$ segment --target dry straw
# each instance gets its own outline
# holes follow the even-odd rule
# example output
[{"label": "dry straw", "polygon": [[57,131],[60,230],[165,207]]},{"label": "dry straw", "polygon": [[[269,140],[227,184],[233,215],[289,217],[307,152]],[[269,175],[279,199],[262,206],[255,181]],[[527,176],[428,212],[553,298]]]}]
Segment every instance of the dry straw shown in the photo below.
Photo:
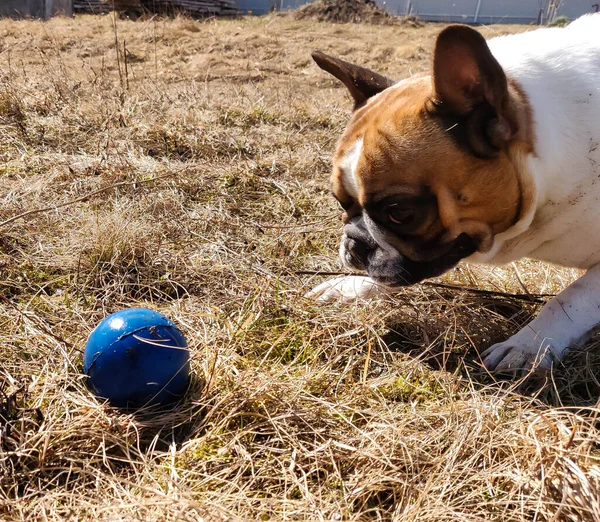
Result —
[{"label": "dry straw", "polygon": [[[533,262],[495,269],[463,267],[430,285],[411,288],[387,300],[348,308],[318,307],[301,296],[322,278],[318,272],[337,272],[338,209],[328,194],[329,157],[350,108],[344,91],[309,62],[314,46],[399,77],[425,69],[437,26],[330,25],[280,16],[200,22],[182,18],[129,21],[99,16],[47,21],[0,21],[0,340],[0,520],[178,520],[350,520],[443,521],[600,520],[597,338],[543,383],[497,382],[481,368],[478,351],[510,335],[539,309],[541,300],[563,287],[578,274]],[[110,409],[88,392],[81,374],[81,353],[88,333],[107,313],[129,306],[148,306],[167,314],[183,329],[191,347],[193,382],[184,403],[168,411],[133,414]],[[485,28],[486,35],[521,28]],[[127,54],[127,78],[121,83],[124,60]]]}]

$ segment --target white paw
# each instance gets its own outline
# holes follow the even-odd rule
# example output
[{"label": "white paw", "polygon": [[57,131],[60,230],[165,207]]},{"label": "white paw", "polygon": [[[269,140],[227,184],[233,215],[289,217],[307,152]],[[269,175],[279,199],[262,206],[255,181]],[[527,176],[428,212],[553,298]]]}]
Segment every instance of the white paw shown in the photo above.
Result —
[{"label": "white paw", "polygon": [[356,301],[357,299],[368,300],[386,291],[386,289],[368,277],[364,276],[344,276],[326,281],[314,288],[304,296],[308,298],[313,299],[322,304],[333,303],[345,304]]},{"label": "white paw", "polygon": [[550,370],[554,361],[560,360],[565,349],[557,344],[554,340],[537,336],[524,334],[522,330],[506,341],[491,346],[481,354],[485,367],[491,372],[517,375],[526,374],[530,372],[542,372]]}]

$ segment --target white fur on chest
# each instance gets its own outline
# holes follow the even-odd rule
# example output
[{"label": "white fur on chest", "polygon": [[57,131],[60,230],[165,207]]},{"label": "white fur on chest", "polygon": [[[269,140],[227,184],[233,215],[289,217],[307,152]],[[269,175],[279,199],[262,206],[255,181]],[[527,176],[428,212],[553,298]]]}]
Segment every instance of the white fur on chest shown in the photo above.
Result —
[{"label": "white fur on chest", "polygon": [[533,177],[537,194],[537,204],[522,231],[514,229],[498,235],[493,250],[487,254],[472,256],[469,261],[499,264],[523,257],[530,257],[574,267],[588,268],[600,262],[600,15],[588,15],[574,22],[564,29],[543,29],[521,34],[496,38],[488,42],[492,52],[507,74],[518,81],[527,95],[533,114],[536,157],[529,157],[526,161],[529,173]]}]

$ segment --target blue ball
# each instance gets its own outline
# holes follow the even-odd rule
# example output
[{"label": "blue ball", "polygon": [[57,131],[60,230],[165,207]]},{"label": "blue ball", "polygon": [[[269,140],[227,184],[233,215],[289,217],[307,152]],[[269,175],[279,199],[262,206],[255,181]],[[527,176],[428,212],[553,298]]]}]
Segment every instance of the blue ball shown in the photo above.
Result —
[{"label": "blue ball", "polygon": [[116,312],[103,319],[90,335],[87,341],[84,353],[84,371],[88,378],[88,385],[95,394],[108,400],[113,406],[133,408],[165,405],[179,398],[186,390],[189,378],[189,352],[185,338],[172,321],[160,313],[144,308],[131,308]]}]

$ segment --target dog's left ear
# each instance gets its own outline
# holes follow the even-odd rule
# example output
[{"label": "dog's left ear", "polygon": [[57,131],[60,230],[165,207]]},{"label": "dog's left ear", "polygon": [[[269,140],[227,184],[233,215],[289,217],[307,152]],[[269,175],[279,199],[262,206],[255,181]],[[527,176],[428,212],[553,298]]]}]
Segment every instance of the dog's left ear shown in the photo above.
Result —
[{"label": "dog's left ear", "polygon": [[515,136],[518,130],[518,124],[515,111],[511,104],[506,75],[500,65],[492,54],[483,36],[477,31],[465,25],[452,25],[443,30],[438,36],[435,47],[433,62],[433,85],[435,102],[444,113],[467,117],[474,112],[483,113],[486,105],[494,110],[491,118],[487,118],[483,130],[493,148],[501,148],[503,144]]},{"label": "dog's left ear", "polygon": [[325,54],[320,51],[313,51],[311,56],[320,68],[331,74],[339,80],[346,86],[355,101],[354,110],[360,108],[371,97],[391,86],[396,83],[392,80],[370,70],[330,56]]}]

